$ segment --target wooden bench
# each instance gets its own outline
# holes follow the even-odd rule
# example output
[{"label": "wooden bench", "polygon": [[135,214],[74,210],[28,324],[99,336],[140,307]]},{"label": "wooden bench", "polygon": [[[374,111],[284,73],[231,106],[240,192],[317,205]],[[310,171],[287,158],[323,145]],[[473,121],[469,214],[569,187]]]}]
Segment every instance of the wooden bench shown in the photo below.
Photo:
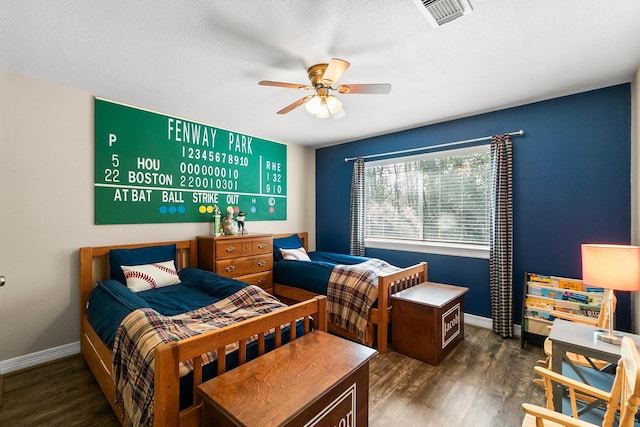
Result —
[{"label": "wooden bench", "polygon": [[348,425],[368,426],[369,360],[378,353],[371,348],[316,330],[263,356],[199,385],[197,390],[203,399],[203,426],[247,426],[251,427],[286,426],[329,426]]}]

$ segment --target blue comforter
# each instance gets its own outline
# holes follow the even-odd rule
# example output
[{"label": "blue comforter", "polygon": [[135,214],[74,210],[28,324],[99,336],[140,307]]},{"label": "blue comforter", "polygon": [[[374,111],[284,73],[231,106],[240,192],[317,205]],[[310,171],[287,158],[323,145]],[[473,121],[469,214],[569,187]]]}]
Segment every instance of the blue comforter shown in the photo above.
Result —
[{"label": "blue comforter", "polygon": [[166,316],[171,316],[189,311],[218,302],[248,285],[233,279],[227,278],[202,270],[194,268],[186,268],[178,272],[181,284],[173,286],[168,286],[136,293],[131,291],[121,283],[115,280],[110,280],[99,282],[92,292],[89,300],[87,312],[89,322],[99,336],[112,349],[116,332],[121,322],[131,311],[141,308],[151,308]]},{"label": "blue comforter", "polygon": [[[181,281],[179,285],[170,286],[134,293],[119,281],[111,280],[99,282],[90,295],[87,310],[88,321],[98,335],[109,348],[113,349],[116,333],[123,319],[134,310],[141,308],[151,308],[166,316],[171,316],[189,311],[215,303],[233,294],[248,285],[235,279],[223,277],[210,272],[194,268],[186,268],[178,272]],[[192,373],[180,378],[180,409],[189,406],[193,400]],[[217,361],[203,366],[203,378],[207,379],[217,375]],[[227,370],[238,365],[238,353],[234,352],[226,355]],[[257,340],[247,346],[247,361],[258,356]],[[274,336],[272,334],[265,338],[265,350],[270,352],[275,346]],[[290,339],[289,326],[281,329],[281,343],[287,343]],[[296,326],[297,336],[304,335],[304,322],[298,322]]]},{"label": "blue comforter", "polygon": [[273,270],[273,277],[274,283],[300,288],[319,295],[326,295],[329,278],[334,267],[339,264],[346,265],[351,265],[360,263],[368,260],[371,258],[330,252],[315,251],[307,253],[312,261],[281,260],[274,263]]}]

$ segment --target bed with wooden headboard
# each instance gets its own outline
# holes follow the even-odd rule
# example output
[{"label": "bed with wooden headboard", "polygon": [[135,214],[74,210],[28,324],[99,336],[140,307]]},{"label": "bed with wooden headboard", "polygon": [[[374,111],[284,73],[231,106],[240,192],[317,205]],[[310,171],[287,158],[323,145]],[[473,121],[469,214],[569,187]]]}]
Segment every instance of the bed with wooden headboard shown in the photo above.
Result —
[{"label": "bed with wooden headboard", "polygon": [[[363,344],[377,348],[378,352],[383,353],[387,351],[391,305],[391,295],[397,292],[427,281],[427,262],[423,262],[401,269],[391,274],[378,276],[378,294],[377,305],[369,310],[367,324]],[[294,303],[306,300],[313,297],[317,294],[291,284],[277,283],[274,277],[274,294],[280,299],[288,303]],[[328,326],[329,331],[352,340],[361,341],[351,332],[329,321]],[[308,233],[304,232],[273,235],[275,239],[287,238],[296,233],[303,244],[304,249],[308,252]],[[277,268],[276,264],[274,261],[274,269]],[[274,246],[274,251],[278,249]]]},{"label": "bed with wooden headboard", "polygon": [[[225,327],[207,332],[183,340],[162,344],[155,349],[154,390],[154,426],[201,426],[201,404],[199,396],[195,391],[196,386],[202,382],[202,355],[213,351],[224,352],[226,345],[233,344],[239,346],[238,355],[240,365],[246,361],[245,349],[248,337],[257,337],[258,354],[262,355],[265,351],[264,340],[269,330],[289,326],[292,341],[296,338],[296,328],[292,326],[303,319],[305,333],[313,333],[313,329],[327,331],[326,297],[315,298]],[[149,243],[80,248],[80,318],[81,352],[120,422],[125,423],[119,406],[115,401],[116,393],[112,363],[112,350],[102,340],[88,321],[86,308],[95,282],[108,280],[110,274],[109,257],[111,249],[131,249],[171,244],[176,244],[176,268],[181,269],[188,266],[197,267],[196,240],[186,240],[173,242]],[[180,410],[179,398],[180,392],[178,365],[185,360],[193,364],[193,401],[189,407]],[[223,358],[219,358],[217,365],[218,375],[227,369]],[[276,348],[280,345],[280,334],[275,334]]]}]

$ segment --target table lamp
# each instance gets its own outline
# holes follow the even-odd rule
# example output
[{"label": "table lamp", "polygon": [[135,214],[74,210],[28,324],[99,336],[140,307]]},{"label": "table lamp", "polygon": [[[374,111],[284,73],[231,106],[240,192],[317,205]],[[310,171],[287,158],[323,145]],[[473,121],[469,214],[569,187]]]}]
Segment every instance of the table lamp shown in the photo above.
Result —
[{"label": "table lamp", "polygon": [[612,344],[621,345],[621,334],[614,334],[613,327],[614,314],[612,305],[613,291],[640,291],[640,246],[601,244],[581,244],[582,260],[582,280],[585,285],[610,289],[609,296],[607,301],[610,317],[608,331],[596,331],[596,337],[600,340]]}]

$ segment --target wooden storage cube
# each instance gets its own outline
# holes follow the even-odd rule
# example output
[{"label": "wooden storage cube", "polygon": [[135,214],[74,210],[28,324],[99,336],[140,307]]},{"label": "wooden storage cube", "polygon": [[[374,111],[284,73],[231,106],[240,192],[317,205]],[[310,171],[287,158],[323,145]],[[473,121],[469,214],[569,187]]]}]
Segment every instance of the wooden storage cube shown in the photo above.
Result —
[{"label": "wooden storage cube", "polygon": [[464,336],[464,311],[463,296],[470,289],[463,287],[427,282],[399,292],[392,296],[392,344],[395,351],[436,366],[455,346]]}]

